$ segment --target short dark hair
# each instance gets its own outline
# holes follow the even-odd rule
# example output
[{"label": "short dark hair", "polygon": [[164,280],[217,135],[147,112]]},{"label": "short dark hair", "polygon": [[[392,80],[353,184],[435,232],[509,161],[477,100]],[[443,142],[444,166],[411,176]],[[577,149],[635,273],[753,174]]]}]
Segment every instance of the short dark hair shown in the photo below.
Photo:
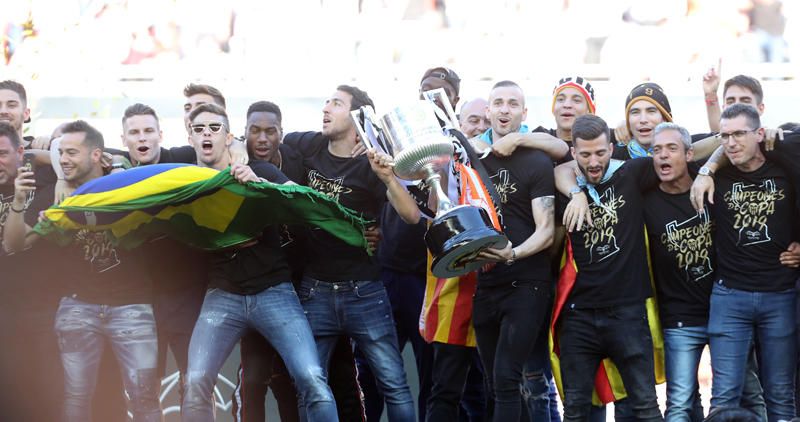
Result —
[{"label": "short dark hair", "polygon": [[98,148],[102,150],[104,149],[104,139],[102,133],[85,121],[81,120],[77,120],[67,124],[62,130],[62,134],[73,133],[85,133],[85,138],[83,143],[87,145],[92,149]]},{"label": "short dark hair", "polygon": [[736,103],[724,109],[721,115],[721,119],[733,119],[743,114],[747,119],[748,124],[753,130],[761,128],[760,117],[756,108],[748,104]]},{"label": "short dark hair", "polygon": [[126,120],[134,116],[141,116],[148,115],[153,116],[158,124],[158,117],[154,109],[147,105],[141,103],[137,103],[128,107],[125,111],[122,120],[123,125],[125,124]]},{"label": "short dark hair", "polygon": [[731,86],[738,86],[746,89],[752,92],[755,96],[756,104],[762,104],[763,100],[763,90],[759,81],[752,77],[740,74],[729,79],[725,82],[723,92],[723,97]]},{"label": "short dark hair", "polygon": [[278,105],[269,101],[258,101],[250,105],[247,110],[246,117],[249,118],[252,113],[259,112],[264,112],[271,113],[275,114],[279,123],[282,122],[282,114],[280,109]]},{"label": "short dark hair", "polygon": [[11,80],[5,80],[0,83],[0,90],[10,90],[16,92],[19,96],[24,105],[27,105],[27,98],[26,91],[24,87],[21,83]]},{"label": "short dark hair", "polygon": [[224,124],[226,128],[226,131],[230,132],[230,126],[228,116],[225,109],[215,104],[206,103],[199,106],[192,111],[189,115],[189,119],[190,125],[198,115],[204,112],[206,112],[217,115],[223,117]]},{"label": "short dark hair", "polygon": [[347,85],[339,85],[337,88],[338,91],[346,92],[352,96],[351,105],[350,110],[356,110],[363,106],[368,105],[374,108],[374,103],[373,101],[366,92],[356,87]]},{"label": "short dark hair", "polygon": [[515,87],[521,90],[523,89],[517,83],[510,80],[503,80],[498,82],[493,85],[492,90],[502,87]]},{"label": "short dark hair", "polygon": [[190,83],[184,88],[183,93],[185,97],[189,97],[198,94],[206,94],[210,96],[214,99],[215,103],[223,108],[226,108],[226,102],[224,97],[220,90],[217,89],[212,86],[204,84],[198,84]]},{"label": "short dark hair", "polygon": [[610,130],[606,122],[598,116],[591,114],[587,114],[578,117],[573,124],[572,131],[572,137],[575,143],[579,139],[587,141],[596,139],[602,135],[605,134],[607,142],[611,142]]},{"label": "short dark hair", "polygon": [[19,148],[21,144],[21,140],[19,134],[16,129],[15,129],[8,123],[0,122],[0,137],[7,137],[11,143],[12,147],[15,149]]}]

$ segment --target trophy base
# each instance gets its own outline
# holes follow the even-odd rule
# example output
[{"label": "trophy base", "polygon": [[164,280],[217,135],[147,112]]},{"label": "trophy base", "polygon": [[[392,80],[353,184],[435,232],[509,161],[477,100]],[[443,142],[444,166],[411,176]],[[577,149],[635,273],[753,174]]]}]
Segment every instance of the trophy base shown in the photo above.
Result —
[{"label": "trophy base", "polygon": [[483,250],[487,248],[503,248],[509,240],[494,228],[485,210],[481,208],[472,206],[458,206],[437,217],[426,232],[425,241],[433,257],[431,269],[434,276],[441,278],[450,278],[466,274],[479,268],[487,262],[475,261],[476,256]]}]

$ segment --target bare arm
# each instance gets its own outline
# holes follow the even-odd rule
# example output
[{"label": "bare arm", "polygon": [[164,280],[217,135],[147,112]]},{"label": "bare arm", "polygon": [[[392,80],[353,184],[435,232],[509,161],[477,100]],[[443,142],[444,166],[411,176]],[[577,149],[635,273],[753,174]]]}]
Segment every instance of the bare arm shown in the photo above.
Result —
[{"label": "bare arm", "polygon": [[719,138],[716,136],[710,136],[693,143],[692,147],[694,151],[694,156],[693,161],[700,162],[711,156],[720,145]]},{"label": "bare arm", "polygon": [[483,259],[498,262],[505,262],[512,259],[521,259],[533,255],[550,247],[553,243],[554,231],[554,196],[544,196],[532,200],[532,212],[536,228],[533,234],[520,244],[516,246],[512,246],[510,242],[502,249],[487,249],[479,254],[479,259]]},{"label": "bare arm", "polygon": [[398,182],[392,170],[392,159],[386,154],[368,150],[367,153],[372,169],[381,180],[387,186],[387,197],[390,203],[395,209],[400,217],[408,224],[416,224],[420,219],[420,212],[416,202],[407,191],[405,187]]},{"label": "bare arm", "polygon": [[577,165],[575,161],[571,161],[560,165],[555,168],[555,184],[557,191],[566,196],[571,196],[570,202],[565,209],[562,222],[567,231],[581,230],[583,226],[584,220],[589,226],[593,225],[591,218],[591,213],[586,195],[582,190],[578,193],[570,195],[570,192],[577,192],[579,187],[576,179]]},{"label": "bare arm", "polygon": [[36,190],[34,185],[33,172],[28,171],[24,168],[20,168],[14,183],[15,187],[15,191],[13,200],[5,222],[3,226],[3,248],[10,253],[20,252],[31,246],[31,245],[39,236],[27,236],[31,229],[24,221],[26,199],[29,192]]},{"label": "bare arm", "polygon": [[721,69],[721,58],[716,69],[713,66],[703,77],[703,87],[708,121],[710,131],[714,132],[718,132],[721,113],[721,109],[719,103],[717,94],[720,81],[719,73]]},{"label": "bare arm", "polygon": [[546,153],[552,160],[560,160],[569,152],[569,147],[561,140],[546,133],[536,132],[530,132],[528,133],[511,133],[503,137],[494,143],[491,147],[493,153],[498,156],[503,157],[509,156],[519,147],[524,147],[534,149],[538,149]]},{"label": "bare arm", "polygon": [[[695,179],[691,187],[690,200],[694,208],[699,212],[704,208],[704,201],[707,195],[709,203],[714,204],[714,178],[711,176],[698,175]],[[729,160],[724,153],[724,149],[721,145],[714,152],[705,164],[712,172],[716,173],[718,169],[723,167],[729,164]]]}]

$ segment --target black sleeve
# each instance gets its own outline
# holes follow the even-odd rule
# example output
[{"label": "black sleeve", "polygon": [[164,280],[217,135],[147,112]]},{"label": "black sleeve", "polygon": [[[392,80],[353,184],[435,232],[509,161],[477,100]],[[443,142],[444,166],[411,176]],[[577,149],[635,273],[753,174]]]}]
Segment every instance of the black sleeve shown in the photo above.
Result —
[{"label": "black sleeve", "polygon": [[784,141],[777,141],[774,143],[775,147],[772,151],[766,151],[763,141],[760,146],[762,151],[767,159],[779,165],[789,176],[793,184],[800,185],[800,166],[797,165],[800,161],[800,132],[795,132],[791,133],[784,133]]},{"label": "black sleeve", "polygon": [[701,133],[697,134],[692,134],[691,137],[691,142],[694,143],[712,136],[716,136],[716,133]]},{"label": "black sleeve", "polygon": [[326,139],[321,132],[292,132],[285,135],[283,139],[283,143],[287,144],[305,158],[314,155],[327,145]]},{"label": "black sleeve", "polygon": [[283,184],[289,181],[289,180],[277,167],[270,163],[262,161],[254,161],[249,164],[256,175],[271,182],[279,184]]},{"label": "black sleeve", "polygon": [[660,181],[654,168],[652,157],[643,157],[641,158],[633,159],[626,161],[623,165],[625,171],[632,173],[627,177],[632,177],[636,179],[638,183],[641,192],[645,192],[654,189]]},{"label": "black sleeve", "polygon": [[530,169],[529,175],[529,179],[532,183],[529,184],[529,199],[534,199],[545,196],[553,196],[555,191],[554,176],[554,171],[552,166],[552,162],[542,151],[536,151],[537,153],[533,155],[527,164]]},{"label": "black sleeve", "polygon": [[170,154],[170,163],[179,163],[196,164],[196,153],[193,147],[189,145],[185,145],[178,147],[173,147],[168,150]]}]

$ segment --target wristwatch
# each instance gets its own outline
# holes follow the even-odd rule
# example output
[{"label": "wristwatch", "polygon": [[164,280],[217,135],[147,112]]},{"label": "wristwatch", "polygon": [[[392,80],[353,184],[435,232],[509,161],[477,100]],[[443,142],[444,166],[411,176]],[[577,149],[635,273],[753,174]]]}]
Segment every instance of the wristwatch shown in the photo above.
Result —
[{"label": "wristwatch", "polygon": [[512,256],[510,259],[506,260],[505,264],[509,266],[514,264],[514,263],[516,259],[516,253],[514,249],[512,247]]},{"label": "wristwatch", "polygon": [[714,173],[710,168],[706,166],[703,166],[699,169],[698,174],[700,175],[712,177],[714,177]]},{"label": "wristwatch", "polygon": [[569,192],[569,198],[572,199],[576,194],[583,193],[583,190],[578,186],[574,186],[576,187],[571,188]]}]

